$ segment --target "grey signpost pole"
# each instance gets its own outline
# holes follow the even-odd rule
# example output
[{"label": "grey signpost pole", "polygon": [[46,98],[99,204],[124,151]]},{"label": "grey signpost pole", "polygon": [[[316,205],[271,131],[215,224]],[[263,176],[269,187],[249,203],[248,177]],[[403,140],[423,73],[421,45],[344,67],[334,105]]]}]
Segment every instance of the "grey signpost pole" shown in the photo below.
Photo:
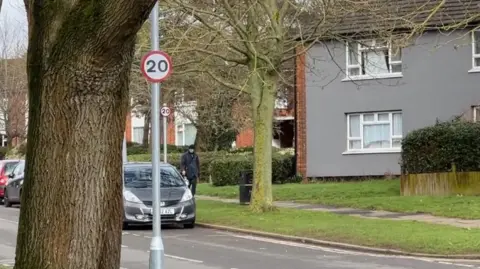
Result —
[{"label": "grey signpost pole", "polygon": [[[167,144],[168,146],[167,139],[167,135],[168,129],[167,131],[167,126],[168,114],[167,116],[163,116],[163,146],[164,162],[167,163]],[[163,107],[167,107],[167,104],[165,103],[164,102]]]},{"label": "grey signpost pole", "polygon": [[[153,192],[153,235],[150,247],[150,269],[163,269],[164,255],[164,247],[161,234],[161,222],[160,201],[161,197],[160,184],[161,180],[160,165],[160,89],[160,83],[152,83],[151,86],[152,122],[152,170],[153,182],[152,186]],[[157,1],[150,15],[151,27],[151,42],[152,50],[159,51],[159,6]]]}]

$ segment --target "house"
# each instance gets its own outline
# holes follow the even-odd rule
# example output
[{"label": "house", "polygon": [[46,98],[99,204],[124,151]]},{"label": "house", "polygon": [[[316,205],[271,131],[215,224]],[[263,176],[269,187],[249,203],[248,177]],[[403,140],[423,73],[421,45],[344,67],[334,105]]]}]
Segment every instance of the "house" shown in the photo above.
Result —
[{"label": "house", "polygon": [[[391,19],[388,30],[399,34],[387,41],[374,34],[379,32],[379,18],[372,13],[354,12],[346,19],[337,23],[333,30],[343,40],[323,40],[313,45],[303,54],[304,48],[299,48],[296,60],[296,138],[297,172],[306,177],[320,178],[325,177],[345,177],[382,176],[386,174],[400,174],[401,139],[410,131],[434,124],[438,120],[443,121],[459,115],[475,120],[480,120],[480,108],[476,107],[480,102],[480,31],[473,30],[480,21],[480,0],[465,1],[447,0],[441,6],[439,1],[418,0],[414,1],[398,0],[389,2],[390,10],[396,10],[399,20]],[[413,24],[422,24],[424,30],[407,44],[396,44],[395,38],[407,35]],[[406,14],[414,14],[407,23],[399,18]]]},{"label": "house", "polygon": [[[171,145],[184,146],[194,144],[196,133],[196,128],[190,120],[174,109],[173,112],[169,117],[167,121],[167,144]],[[134,110],[127,113],[126,126],[126,138],[127,142],[132,142],[141,144],[143,141],[145,121],[145,116],[139,115]],[[196,104],[193,102],[187,102],[180,104],[184,110],[194,110]],[[163,143],[163,119],[162,118],[161,127],[161,143]],[[174,107],[171,104],[170,107]]]}]

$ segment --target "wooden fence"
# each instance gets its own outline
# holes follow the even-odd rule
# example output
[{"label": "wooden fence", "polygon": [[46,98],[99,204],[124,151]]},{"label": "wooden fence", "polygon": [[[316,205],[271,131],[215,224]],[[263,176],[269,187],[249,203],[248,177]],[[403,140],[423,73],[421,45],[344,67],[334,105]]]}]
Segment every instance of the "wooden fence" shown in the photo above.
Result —
[{"label": "wooden fence", "polygon": [[480,172],[456,172],[455,166],[452,166],[452,172],[434,173],[412,174],[407,174],[401,175],[401,195],[406,196],[419,196],[423,195],[428,196],[455,195],[480,195]]}]

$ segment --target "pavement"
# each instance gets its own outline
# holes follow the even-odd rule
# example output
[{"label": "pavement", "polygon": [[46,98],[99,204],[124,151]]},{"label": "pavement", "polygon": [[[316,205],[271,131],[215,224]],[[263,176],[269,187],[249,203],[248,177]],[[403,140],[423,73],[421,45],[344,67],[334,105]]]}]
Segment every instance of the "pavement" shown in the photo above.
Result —
[{"label": "pavement", "polygon": [[[384,211],[370,210],[338,207],[316,204],[310,204],[287,201],[274,202],[275,207],[304,210],[328,212],[337,214],[353,216],[362,218],[396,220],[407,220],[427,223],[448,225],[463,228],[480,228],[480,219],[473,220],[469,220],[454,218],[440,217],[422,213],[404,213]],[[195,195],[196,199],[203,200],[210,200],[228,203],[239,203],[238,199],[226,199],[215,197],[199,195]]]},{"label": "pavement", "polygon": [[[179,228],[165,227],[162,231],[166,254],[165,269],[259,269],[289,269],[293,268],[302,269],[439,269],[466,268],[480,268],[480,261],[453,261],[422,258],[404,257],[368,254],[321,247],[226,232],[216,230],[197,228],[190,230],[184,230]],[[129,229],[123,232],[121,266],[125,269],[143,269],[148,268],[149,255],[148,251],[152,234],[151,227]],[[0,264],[12,265],[14,258],[19,208],[5,208],[0,205]]]}]

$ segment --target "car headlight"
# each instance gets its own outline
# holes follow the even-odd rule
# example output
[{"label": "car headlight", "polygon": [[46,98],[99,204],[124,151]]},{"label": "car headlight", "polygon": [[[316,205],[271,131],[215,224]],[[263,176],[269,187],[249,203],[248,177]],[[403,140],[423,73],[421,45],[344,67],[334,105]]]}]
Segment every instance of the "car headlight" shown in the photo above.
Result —
[{"label": "car headlight", "polygon": [[192,193],[190,189],[186,189],[186,190],[182,197],[180,202],[185,202],[190,200],[194,198],[193,197]]},{"label": "car headlight", "polygon": [[25,181],[21,180],[20,180],[19,184],[22,185],[23,185],[23,182]]},{"label": "car headlight", "polygon": [[137,203],[141,204],[142,202],[139,198],[130,191],[126,190],[125,192],[124,190],[123,196],[124,194],[124,199],[128,202]]}]

